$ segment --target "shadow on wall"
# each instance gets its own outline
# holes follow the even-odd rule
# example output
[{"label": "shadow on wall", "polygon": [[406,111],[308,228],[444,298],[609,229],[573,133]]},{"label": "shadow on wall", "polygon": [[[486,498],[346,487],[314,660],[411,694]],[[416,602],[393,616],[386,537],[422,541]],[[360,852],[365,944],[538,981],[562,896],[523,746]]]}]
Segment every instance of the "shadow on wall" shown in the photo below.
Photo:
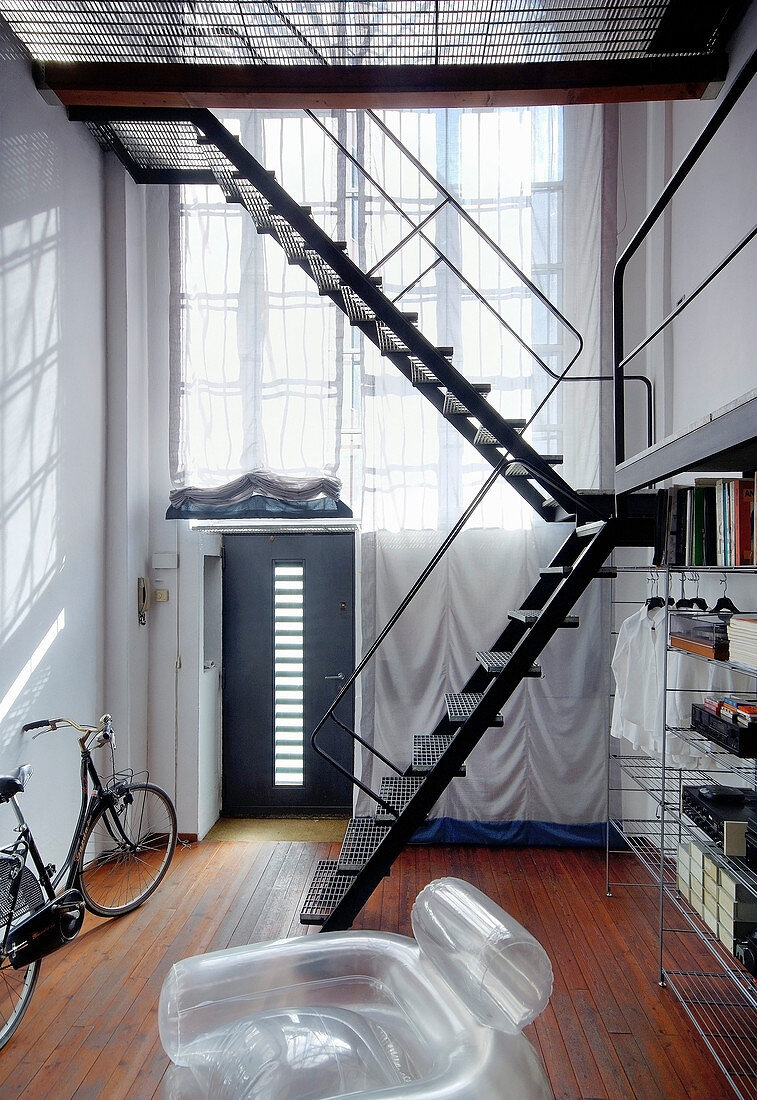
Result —
[{"label": "shadow on wall", "polygon": [[[56,159],[50,136],[43,132],[7,133],[7,113],[0,135],[0,753],[4,767],[11,767],[22,748],[13,746],[20,726],[34,711],[34,703],[50,676],[50,658],[66,621],[60,586],[55,584],[65,565],[61,547],[59,514],[61,443],[59,371],[60,345],[60,213],[57,203]],[[11,45],[0,36],[0,57],[5,65],[17,57]]]}]

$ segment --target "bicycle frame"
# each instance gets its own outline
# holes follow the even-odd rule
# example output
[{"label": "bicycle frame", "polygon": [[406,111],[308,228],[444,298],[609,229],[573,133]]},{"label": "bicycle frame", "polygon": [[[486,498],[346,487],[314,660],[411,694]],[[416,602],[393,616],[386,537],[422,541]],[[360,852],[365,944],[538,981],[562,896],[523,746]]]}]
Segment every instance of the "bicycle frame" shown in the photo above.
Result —
[{"label": "bicycle frame", "polygon": [[[114,803],[117,790],[108,790],[103,784],[86,743],[89,733],[85,733],[79,740],[81,758],[80,771],[81,801],[77,820],[67,854],[59,871],[44,862],[15,795],[9,799],[18,823],[17,829],[19,836],[12,844],[0,850],[0,854],[8,855],[20,860],[19,872],[11,891],[9,919],[3,933],[1,945],[4,950],[21,884],[22,871],[30,855],[41,886],[49,901],[53,901],[61,884],[65,880],[64,891],[74,888],[78,879],[83,851],[83,844],[89,822],[102,805]],[[114,814],[113,821],[121,836],[113,836],[114,841],[130,842],[121,829],[119,819]],[[110,821],[106,821],[106,826],[111,833]]]},{"label": "bicycle frame", "polygon": [[81,931],[87,910],[98,917],[118,917],[132,911],[149,897],[165,876],[175,851],[177,828],[175,808],[165,791],[147,780],[134,782],[133,771],[115,772],[115,759],[102,780],[93,759],[91,751],[109,744],[113,755],[112,717],[105,713],[97,726],[81,725],[68,718],[47,719],[23,725],[22,731],[53,731],[62,726],[74,727],[79,734],[81,796],[78,815],[62,868],[45,864],[17,797],[24,791],[32,769],[25,765],[2,777],[0,803],[11,803],[16,820],[14,840],[0,849],[0,1048],[10,1039],[27,1009],[37,981],[40,961],[69,944]]}]

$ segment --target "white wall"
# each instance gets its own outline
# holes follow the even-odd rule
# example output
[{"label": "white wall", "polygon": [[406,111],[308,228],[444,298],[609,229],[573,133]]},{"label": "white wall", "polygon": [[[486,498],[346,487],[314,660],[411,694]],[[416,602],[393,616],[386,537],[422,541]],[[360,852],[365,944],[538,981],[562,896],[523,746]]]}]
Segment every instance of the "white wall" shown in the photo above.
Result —
[{"label": "white wall", "polygon": [[[203,837],[217,820],[220,806],[220,622],[221,610],[219,538],[190,530],[187,521],[165,520],[171,486],[168,461],[169,395],[171,276],[169,257],[169,196],[166,187],[145,186],[136,189],[144,195],[146,224],[148,368],[145,424],[148,428],[149,478],[149,573],[153,588],[167,591],[168,602],[153,602],[148,614],[149,662],[147,725],[149,732],[148,761],[152,778],[175,797],[180,833]],[[204,669],[206,658],[215,661],[213,669]]]},{"label": "white wall", "polygon": [[[46,858],[61,864],[78,808],[78,756],[73,731],[32,740],[18,732],[23,721],[59,714],[94,722],[107,707],[115,717],[118,768],[145,769],[178,800],[180,831],[202,835],[217,819],[219,782],[217,698],[209,690],[212,676],[203,675],[203,580],[205,554],[218,555],[218,540],[199,537],[164,518],[168,499],[168,328],[169,286],[167,189],[136,186],[110,154],[104,156],[83,125],[68,122],[64,110],[45,103],[34,88],[26,58],[0,37],[0,647],[0,772],[29,761],[36,770],[23,804]],[[138,623],[136,586],[139,575],[169,592],[169,602],[151,606],[145,626]],[[0,842],[11,839],[12,814],[0,806]]]},{"label": "white wall", "polygon": [[[643,250],[628,268],[628,349],[684,296],[688,295],[757,220],[757,80],[751,86],[679,193],[655,232],[651,249]],[[757,280],[757,242],[752,242],[727,270],[674,322],[671,330],[637,358],[629,370],[648,369],[655,382],[659,439],[678,431],[757,386],[754,349],[757,345],[757,311],[754,307],[754,287]],[[619,199],[620,247],[627,241],[711,115],[716,100],[667,104],[624,105],[621,109]],[[729,82],[757,44],[757,9],[754,5],[731,46]],[[630,439],[638,450],[644,444],[638,425],[639,408],[633,403]]]},{"label": "white wall", "polygon": [[[0,771],[28,761],[35,771],[23,804],[46,857],[60,862],[65,852],[65,835],[78,810],[78,756],[73,733],[63,731],[34,741],[18,732],[23,721],[61,713],[96,721],[103,707],[103,667],[105,404],[104,275],[101,155],[85,128],[69,124],[62,109],[47,106],[35,91],[26,62],[0,30]],[[0,838],[10,838],[11,811],[0,806]]]},{"label": "white wall", "polygon": [[107,415],[106,472],[105,607],[106,619],[104,684],[107,709],[113,714],[117,737],[119,765],[141,771],[147,768],[147,743],[148,627],[139,623],[136,588],[138,577],[148,577],[148,507],[149,463],[147,422],[147,297],[145,261],[146,233],[144,189],[135,185],[112,155],[104,157],[104,230],[105,234]]}]

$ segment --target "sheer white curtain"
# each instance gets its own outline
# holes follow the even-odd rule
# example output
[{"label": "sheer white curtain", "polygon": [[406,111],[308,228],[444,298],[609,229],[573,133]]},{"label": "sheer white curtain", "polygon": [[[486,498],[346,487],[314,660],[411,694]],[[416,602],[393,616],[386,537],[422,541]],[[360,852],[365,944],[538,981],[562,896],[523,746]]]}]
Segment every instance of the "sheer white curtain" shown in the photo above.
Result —
[{"label": "sheer white curtain", "polygon": [[[557,374],[576,350],[576,344],[512,274],[498,252],[499,246],[559,308],[570,307],[571,320],[588,341],[573,373],[598,375],[602,153],[601,109],[549,108],[361,113],[252,112],[237,118],[243,142],[336,239],[346,240],[351,257],[383,278],[384,290],[405,309],[419,314],[419,328],[440,346],[454,346],[454,363],[469,379],[492,384],[491,402],[506,416],[528,418],[551,384],[549,374],[517,340],[534,347],[544,365]],[[362,528],[363,634],[370,643],[490,470],[473,449],[342,316],[237,207],[228,207],[213,190],[196,189],[183,194],[183,351],[177,397],[182,425],[174,465],[175,485],[212,485],[258,466],[293,474],[335,473]],[[413,733],[429,732],[440,715],[443,691],[458,690],[472,670],[475,650],[489,647],[566,531],[540,522],[510,487],[500,480],[390,638],[362,683],[362,733],[404,765]],[[528,821],[587,824],[602,818],[606,694],[599,686],[601,663],[590,652],[599,632],[590,625],[566,645],[557,638],[542,661],[551,678],[522,686],[508,708],[505,732],[491,733],[477,750],[465,781],[454,785],[435,813],[453,821]],[[528,434],[540,451],[566,454],[565,473],[578,488],[596,486],[599,472],[599,385],[578,382],[549,400]],[[492,239],[484,240],[417,165],[425,165]],[[336,151],[328,133],[364,164],[370,179]],[[583,612],[598,621],[600,596],[587,595]],[[376,779],[370,758],[360,762],[365,777]]]}]

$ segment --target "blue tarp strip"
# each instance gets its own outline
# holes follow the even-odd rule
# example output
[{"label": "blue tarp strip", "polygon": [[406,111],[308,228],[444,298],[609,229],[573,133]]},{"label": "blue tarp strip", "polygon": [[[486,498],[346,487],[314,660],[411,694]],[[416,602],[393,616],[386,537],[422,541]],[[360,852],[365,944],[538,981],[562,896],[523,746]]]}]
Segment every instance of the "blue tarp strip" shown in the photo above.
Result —
[{"label": "blue tarp strip", "polygon": [[[550,822],[530,821],[496,821],[488,822],[459,820],[450,818],[428,819],[413,835],[413,843],[434,844],[454,844],[570,847],[574,848],[605,847],[606,822],[570,825]],[[614,846],[625,846],[614,828],[611,840]]]}]

